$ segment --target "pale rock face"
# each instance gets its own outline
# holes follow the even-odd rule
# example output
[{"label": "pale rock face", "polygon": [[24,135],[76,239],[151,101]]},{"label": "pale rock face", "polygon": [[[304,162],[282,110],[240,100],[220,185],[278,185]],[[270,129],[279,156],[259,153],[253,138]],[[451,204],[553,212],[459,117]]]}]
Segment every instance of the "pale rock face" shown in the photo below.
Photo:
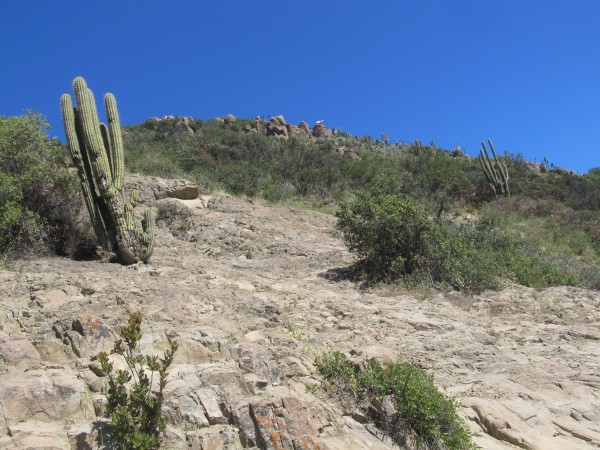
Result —
[{"label": "pale rock face", "polygon": [[[600,293],[561,286],[541,291],[515,286],[469,298],[454,292],[424,296],[384,286],[366,291],[338,275],[355,260],[334,231],[334,217],[311,212],[287,209],[220,196],[204,196],[193,193],[176,198],[191,211],[187,230],[181,231],[166,225],[159,227],[152,264],[123,267],[99,262],[49,258],[16,262],[0,273],[0,449],[99,449],[110,437],[110,428],[103,417],[105,380],[96,357],[98,351],[109,349],[132,311],[143,312],[141,351],[162,356],[169,335],[181,345],[169,374],[163,411],[167,426],[162,448],[175,449],[378,449],[395,448],[389,439],[384,440],[356,407],[338,404],[326,394],[314,365],[315,356],[324,346],[344,352],[356,360],[373,357],[383,361],[399,358],[418,364],[434,375],[436,383],[458,399],[460,411],[483,449],[591,449],[600,445],[600,406],[598,364],[600,353]],[[191,184],[184,181],[130,176],[126,189],[141,188],[143,203],[154,207],[159,197]],[[124,368],[126,363],[113,355],[114,366]],[[379,406],[383,412],[391,408],[383,402]],[[245,256],[250,248],[254,257]]]}]

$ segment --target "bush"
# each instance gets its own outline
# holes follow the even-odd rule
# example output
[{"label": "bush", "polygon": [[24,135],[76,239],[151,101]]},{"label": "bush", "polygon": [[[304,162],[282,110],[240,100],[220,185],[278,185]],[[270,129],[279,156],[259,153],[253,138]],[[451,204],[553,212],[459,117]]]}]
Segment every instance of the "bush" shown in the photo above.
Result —
[{"label": "bush", "polygon": [[369,282],[402,280],[408,285],[441,283],[467,293],[478,293],[488,289],[499,289],[499,277],[530,287],[541,288],[558,285],[582,286],[596,288],[598,279],[586,265],[584,257],[596,264],[596,246],[593,234],[597,214],[576,215],[582,223],[579,230],[568,224],[565,219],[557,224],[545,219],[508,213],[504,204],[503,209],[484,208],[477,222],[460,224],[430,219],[417,201],[405,195],[395,196],[377,192],[372,193],[360,192],[351,204],[341,204],[337,226],[350,250],[360,257],[356,267],[362,271]]},{"label": "bush", "polygon": [[176,199],[167,198],[160,200],[157,204],[157,219],[163,219],[170,222],[177,219],[181,218],[185,219],[189,218],[193,214],[190,208],[182,202]]},{"label": "bush", "polygon": [[383,281],[392,282],[402,278],[408,285],[436,282],[446,283],[457,289],[468,292],[477,292],[498,287],[492,261],[479,251],[479,241],[472,227],[449,224],[431,220],[417,201],[406,195],[394,196],[377,191],[373,193],[361,192],[357,193],[356,198],[350,205],[343,203],[337,215],[338,220],[336,227],[343,233],[343,237],[350,250],[356,253],[360,259],[356,266],[365,273],[368,281]]},{"label": "bush", "polygon": [[400,276],[412,273],[421,266],[421,260],[426,253],[427,239],[432,227],[425,212],[415,200],[405,195],[397,196],[383,194],[379,192],[371,193],[359,191],[351,204],[342,203],[339,212],[335,214],[339,219],[335,227],[343,233],[344,240],[351,251],[356,253],[361,260],[359,264],[370,280],[394,280]]},{"label": "bush", "polygon": [[[113,375],[113,366],[105,352],[101,352],[98,356],[103,372],[108,373],[107,413],[111,420],[112,431],[117,439],[121,450],[151,450],[159,448],[159,442],[160,433],[165,431],[165,423],[161,414],[164,388],[167,382],[167,370],[173,360],[174,354],[177,349],[177,343],[168,338],[169,349],[161,360],[157,356],[137,354],[136,350],[141,339],[141,325],[142,319],[140,313],[133,313],[129,319],[127,325],[120,330],[120,338],[116,342],[112,352],[121,355],[127,363],[128,370],[118,370]],[[156,372],[158,376],[158,391],[153,391],[153,376]]]},{"label": "bush", "polygon": [[499,288],[497,260],[492,250],[485,247],[487,237],[479,233],[471,224],[460,224],[437,222],[433,225],[428,242],[428,248],[423,263],[423,269],[429,280],[445,283],[458,290],[469,293],[479,293],[487,289],[495,290]]},{"label": "bush", "polygon": [[[404,362],[392,362],[382,365],[375,360],[366,360],[361,368],[349,360],[341,352],[325,352],[317,356],[316,363],[317,367],[331,387],[341,392],[350,392],[375,421],[397,443],[402,445],[411,430],[416,436],[416,443],[419,448],[459,450],[475,449],[468,431],[458,414],[455,401],[442,393],[435,385],[432,377],[426,374],[420,367]],[[394,411],[386,411],[373,406],[387,399],[393,403]]]},{"label": "bush", "polygon": [[65,150],[58,141],[49,139],[46,134],[48,125],[40,114],[29,112],[24,115],[16,117],[0,117],[0,255],[11,255],[16,256],[31,252],[44,252],[53,251],[64,253],[77,246],[84,232],[85,226],[80,218],[82,208],[76,174],[68,170],[68,157]]}]

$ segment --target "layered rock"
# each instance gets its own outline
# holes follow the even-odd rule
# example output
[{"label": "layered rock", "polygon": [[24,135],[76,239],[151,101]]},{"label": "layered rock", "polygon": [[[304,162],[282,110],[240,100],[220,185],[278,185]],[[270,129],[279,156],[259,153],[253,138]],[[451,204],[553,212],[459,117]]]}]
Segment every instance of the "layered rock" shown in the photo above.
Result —
[{"label": "layered rock", "polygon": [[[190,229],[182,235],[160,225],[152,264],[122,267],[95,261],[75,261],[54,257],[15,262],[0,271],[0,449],[45,448],[98,449],[110,440],[110,428],[103,417],[105,378],[94,354],[108,348],[133,310],[143,313],[141,351],[160,355],[166,348],[166,335],[180,342],[165,390],[164,416],[168,424],[162,448],[175,449],[240,448],[332,449],[380,449],[395,447],[355,404],[339,404],[329,397],[313,364],[316,353],[327,346],[359,360],[374,357],[384,361],[398,357],[420,365],[435,376],[435,381],[458,400],[460,410],[483,448],[590,449],[600,445],[600,379],[597,368],[600,338],[600,297],[596,291],[559,287],[541,291],[515,286],[469,298],[456,293],[406,292],[394,287],[363,290],[338,274],[355,260],[333,230],[334,217],[306,211],[291,210],[214,195],[202,208],[193,206],[201,199],[176,200],[191,210]],[[149,206],[171,181],[132,177],[127,188],[144,184]],[[383,413],[392,414],[388,404],[375,406]]]}]

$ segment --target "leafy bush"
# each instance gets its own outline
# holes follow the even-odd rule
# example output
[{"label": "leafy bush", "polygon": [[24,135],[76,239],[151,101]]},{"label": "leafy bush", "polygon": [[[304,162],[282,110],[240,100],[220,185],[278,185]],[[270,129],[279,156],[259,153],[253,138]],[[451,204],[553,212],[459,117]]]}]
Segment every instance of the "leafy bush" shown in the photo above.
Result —
[{"label": "leafy bush", "polygon": [[351,204],[342,203],[340,210],[336,215],[339,219],[336,226],[343,234],[344,240],[351,251],[356,253],[361,260],[360,265],[372,280],[393,280],[403,275],[412,273],[421,266],[421,261],[426,252],[427,240],[432,227],[425,212],[415,200],[405,195],[401,196],[387,195],[376,192],[372,194],[360,191]]},{"label": "leafy bush", "polygon": [[554,285],[574,285],[596,289],[598,285],[598,277],[594,276],[600,262],[599,244],[600,240],[600,214],[596,211],[574,211],[560,204],[550,210],[538,201],[530,199],[516,198],[509,201],[493,202],[481,209],[477,228],[483,242],[482,246],[494,254],[498,262],[499,274],[518,283],[537,288],[542,288]]},{"label": "leafy bush", "polygon": [[85,240],[85,224],[79,216],[82,208],[76,174],[68,170],[68,155],[58,140],[49,140],[46,134],[48,125],[40,114],[29,112],[24,115],[16,117],[0,117],[0,255],[18,255],[29,252],[44,252],[51,251],[75,253],[75,248]]},{"label": "leafy bush", "polygon": [[[118,441],[120,450],[150,450],[159,448],[159,434],[165,430],[165,422],[161,415],[163,396],[163,390],[167,382],[167,369],[171,364],[177,348],[177,343],[168,338],[169,349],[165,352],[164,357],[159,359],[158,356],[137,354],[136,350],[141,339],[141,328],[142,318],[139,313],[133,313],[129,319],[127,325],[120,330],[120,338],[116,342],[112,352],[121,355],[127,364],[128,370],[119,369],[113,375],[113,365],[104,351],[97,355],[104,373],[108,374],[107,413],[111,420],[111,427]],[[153,391],[153,379],[155,372],[158,376],[158,391]]]},{"label": "leafy bush", "polygon": [[[537,224],[533,217],[520,224],[513,215],[494,208],[484,208],[477,223],[458,223],[430,219],[417,201],[404,195],[397,196],[375,192],[359,192],[351,205],[343,203],[338,214],[337,226],[350,250],[359,256],[357,266],[366,276],[368,281],[390,281],[403,280],[407,285],[441,283],[468,293],[500,288],[499,277],[530,287],[541,288],[557,285],[582,286],[596,288],[599,280],[580,259],[584,257],[596,264],[599,259],[595,255],[595,237],[585,237],[584,231],[574,230],[565,223],[558,226],[547,220]],[[577,214],[578,218],[591,230],[597,231],[597,214]],[[565,221],[575,219],[565,213]],[[525,220],[522,215],[518,215],[521,221]],[[536,236],[541,231],[544,236]]]},{"label": "leafy bush", "polygon": [[498,287],[491,261],[479,252],[478,241],[468,226],[455,226],[430,219],[417,201],[406,195],[396,196],[377,192],[359,192],[351,204],[342,203],[340,210],[337,214],[338,220],[336,227],[343,233],[343,237],[350,250],[356,253],[360,259],[357,265],[367,276],[368,281],[394,281],[402,278],[409,284],[439,282],[446,283],[457,289],[469,292],[479,292],[483,290]]},{"label": "leafy bush", "polygon": [[[341,352],[324,352],[317,356],[316,365],[330,386],[341,392],[349,391],[376,422],[396,443],[401,444],[411,429],[416,435],[417,447],[433,449],[466,450],[475,448],[468,431],[457,412],[456,402],[442,393],[435,385],[432,377],[428,375],[419,367],[405,362],[386,363],[382,365],[375,360],[366,360],[361,368],[348,359]],[[387,399],[391,400],[395,411],[383,411],[372,406]]]},{"label": "leafy bush", "polygon": [[493,252],[485,246],[485,237],[469,224],[457,224],[450,222],[436,222],[432,226],[428,241],[427,253],[424,259],[422,271],[426,274],[428,280],[445,283],[458,290],[469,293],[479,293],[487,289],[497,290],[500,286],[498,275],[497,260]]}]

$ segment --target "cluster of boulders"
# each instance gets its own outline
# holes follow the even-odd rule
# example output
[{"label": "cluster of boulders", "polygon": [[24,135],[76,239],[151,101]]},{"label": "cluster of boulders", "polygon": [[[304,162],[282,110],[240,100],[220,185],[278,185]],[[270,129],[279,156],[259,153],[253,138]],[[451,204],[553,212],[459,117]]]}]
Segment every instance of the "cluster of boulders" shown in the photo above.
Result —
[{"label": "cluster of boulders", "polygon": [[528,162],[527,167],[534,172],[541,173],[555,173],[561,175],[566,175],[568,174],[577,175],[577,171],[554,166],[548,166],[547,164],[543,164],[535,162]]},{"label": "cluster of boulders", "polygon": [[[322,122],[319,122],[311,129],[307,122],[302,121],[297,125],[288,124],[283,115],[273,116],[266,122],[260,115],[256,117],[253,125],[249,124],[245,126],[244,131],[250,133],[262,133],[275,138],[287,139],[294,136],[303,136],[316,138],[325,137],[329,137],[333,135],[332,131],[327,128]],[[233,123],[235,120],[235,116],[228,115],[224,123]]]},{"label": "cluster of boulders", "polygon": [[[311,138],[323,138],[333,136],[333,132],[325,125],[320,121],[315,124],[312,129],[307,122],[302,121],[297,125],[288,124],[283,115],[277,115],[266,120],[259,116],[256,117],[253,124],[248,124],[244,127],[244,131],[250,133],[262,133],[268,136],[285,139],[295,136],[305,136]],[[168,115],[161,118],[157,117],[150,118],[147,122],[153,129],[157,129],[161,122],[167,120],[175,120],[173,132],[176,136],[196,134],[194,124],[196,120],[192,117],[177,117]],[[223,122],[228,125],[234,124],[238,119],[232,114],[215,119]]]},{"label": "cluster of boulders", "polygon": [[169,120],[175,120],[174,128],[173,129],[173,133],[175,136],[190,135],[195,135],[195,130],[191,125],[196,121],[192,116],[177,117],[170,115],[168,115],[161,118],[155,117],[150,118],[147,122],[153,129],[157,129],[159,125],[162,121]]}]

